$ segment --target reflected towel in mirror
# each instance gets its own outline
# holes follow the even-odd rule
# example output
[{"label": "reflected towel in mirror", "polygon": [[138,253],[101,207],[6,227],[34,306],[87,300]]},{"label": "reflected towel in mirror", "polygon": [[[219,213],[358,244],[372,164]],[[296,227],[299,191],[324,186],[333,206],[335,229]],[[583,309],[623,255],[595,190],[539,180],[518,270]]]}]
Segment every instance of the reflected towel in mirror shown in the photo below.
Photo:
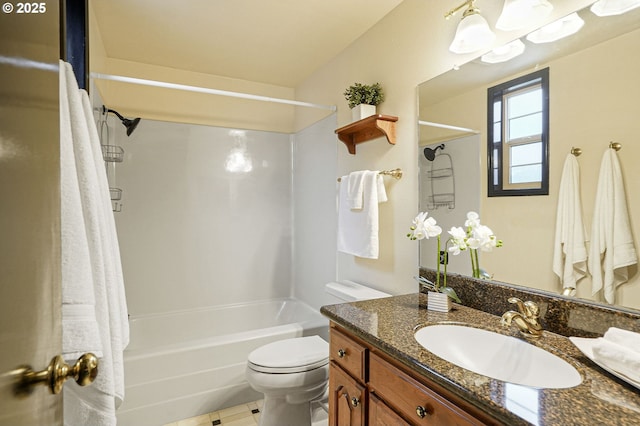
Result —
[{"label": "reflected towel in mirror", "polygon": [[575,288],[578,281],[587,275],[587,252],[585,242],[585,228],[583,224],[580,189],[580,173],[578,161],[574,155],[568,154],[565,161],[560,184],[557,209],[553,262],[553,271],[559,277],[563,288]]}]

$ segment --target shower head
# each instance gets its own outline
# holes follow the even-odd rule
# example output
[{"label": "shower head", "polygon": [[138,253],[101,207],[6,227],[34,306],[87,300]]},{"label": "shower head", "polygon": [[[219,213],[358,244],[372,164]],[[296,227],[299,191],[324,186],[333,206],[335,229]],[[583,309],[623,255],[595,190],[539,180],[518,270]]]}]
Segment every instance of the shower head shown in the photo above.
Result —
[{"label": "shower head", "polygon": [[434,148],[434,149],[427,147],[424,150],[424,154],[427,160],[432,161],[434,160],[436,155],[436,151],[439,149],[443,149],[445,148],[445,144],[441,144]]},{"label": "shower head", "polygon": [[103,115],[110,112],[115,114],[121,121],[125,127],[127,136],[130,136],[140,122],[140,118],[128,119],[124,117],[116,111],[111,109],[107,109],[104,105],[103,108]]}]

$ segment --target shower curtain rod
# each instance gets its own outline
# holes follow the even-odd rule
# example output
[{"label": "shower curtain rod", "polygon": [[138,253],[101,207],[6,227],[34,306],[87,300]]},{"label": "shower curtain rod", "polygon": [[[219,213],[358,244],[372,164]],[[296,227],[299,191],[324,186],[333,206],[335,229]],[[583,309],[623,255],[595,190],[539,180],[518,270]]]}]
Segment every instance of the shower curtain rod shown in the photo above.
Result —
[{"label": "shower curtain rod", "polygon": [[337,109],[335,105],[324,105],[278,98],[274,98],[265,96],[207,88],[145,79],[136,78],[124,76],[96,73],[92,72],[90,76],[95,79],[107,80],[135,84],[165,88],[179,90],[209,94],[253,100],[277,103],[335,111]]},{"label": "shower curtain rod", "polygon": [[475,134],[479,134],[481,132],[476,130],[472,129],[454,126],[439,123],[424,121],[420,120],[418,123],[420,125],[436,127],[459,131],[468,132]]}]

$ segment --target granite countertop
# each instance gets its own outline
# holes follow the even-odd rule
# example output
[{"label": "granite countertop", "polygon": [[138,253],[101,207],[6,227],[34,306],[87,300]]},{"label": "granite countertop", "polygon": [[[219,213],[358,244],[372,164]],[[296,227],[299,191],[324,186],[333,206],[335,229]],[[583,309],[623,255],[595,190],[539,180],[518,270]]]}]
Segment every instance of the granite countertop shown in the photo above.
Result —
[{"label": "granite countertop", "polygon": [[[413,371],[430,379],[504,423],[511,425],[602,425],[606,424],[627,425],[640,425],[640,390],[608,374],[585,356],[566,337],[546,331],[540,339],[533,340],[522,337],[515,326],[507,329],[500,326],[500,317],[478,310],[455,304],[453,310],[445,314],[426,310],[427,296],[421,293],[417,293],[380,299],[325,306],[320,311],[331,320],[381,351],[399,361]],[[543,348],[559,356],[574,366],[582,376],[583,382],[576,387],[564,389],[541,389],[511,384],[474,373],[443,360],[422,347],[414,339],[414,331],[421,327],[443,322],[460,323],[511,335]]]}]

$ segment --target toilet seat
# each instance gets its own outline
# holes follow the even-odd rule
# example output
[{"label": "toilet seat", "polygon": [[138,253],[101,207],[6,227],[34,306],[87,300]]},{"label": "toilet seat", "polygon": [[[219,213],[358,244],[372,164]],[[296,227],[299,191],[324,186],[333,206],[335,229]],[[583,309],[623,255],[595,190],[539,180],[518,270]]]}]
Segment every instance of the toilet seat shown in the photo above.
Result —
[{"label": "toilet seat", "polygon": [[278,341],[267,344],[251,352],[248,357],[248,365],[252,370],[263,373],[280,374],[298,373],[312,370],[327,365],[329,361],[329,344],[319,336],[310,336],[308,337],[293,338]]}]

